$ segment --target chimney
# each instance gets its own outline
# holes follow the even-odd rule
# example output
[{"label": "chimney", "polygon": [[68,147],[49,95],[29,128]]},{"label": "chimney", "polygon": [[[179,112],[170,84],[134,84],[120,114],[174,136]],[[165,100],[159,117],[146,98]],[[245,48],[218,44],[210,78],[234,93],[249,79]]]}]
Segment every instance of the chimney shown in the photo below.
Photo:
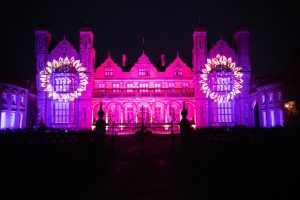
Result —
[{"label": "chimney", "polygon": [[125,67],[126,65],[126,54],[122,54],[122,66]]},{"label": "chimney", "polygon": [[165,64],[165,55],[163,53],[161,56],[161,66],[163,66],[164,68]]}]

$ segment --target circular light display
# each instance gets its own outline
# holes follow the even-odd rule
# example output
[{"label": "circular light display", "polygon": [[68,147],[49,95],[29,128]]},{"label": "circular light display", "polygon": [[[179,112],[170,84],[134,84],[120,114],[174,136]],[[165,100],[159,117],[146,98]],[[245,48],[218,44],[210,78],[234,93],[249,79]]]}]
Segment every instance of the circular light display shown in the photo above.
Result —
[{"label": "circular light display", "polygon": [[[207,59],[207,63],[205,65],[205,69],[202,69],[202,73],[200,83],[202,86],[203,92],[206,93],[206,97],[211,99],[218,103],[227,102],[231,99],[232,101],[236,94],[241,93],[240,89],[242,88],[242,82],[243,84],[242,75],[244,75],[240,72],[241,68],[236,66],[235,67],[235,62],[232,62],[232,58],[227,58],[223,55],[217,54],[215,58]],[[218,85],[214,85],[215,82]]]},{"label": "circular light display", "polygon": [[[80,96],[83,91],[86,91],[86,86],[88,83],[88,78],[84,72],[87,69],[84,67],[82,67],[82,63],[78,60],[74,60],[74,56],[70,59],[67,57],[64,58],[60,57],[57,62],[55,59],[51,62],[47,62],[47,66],[40,73],[41,87],[46,88],[43,90],[49,92],[48,97],[53,97],[53,100],[64,101],[69,101],[67,100],[73,101]],[[71,74],[77,81],[72,82],[69,76],[67,76]],[[60,77],[55,80],[54,77]],[[52,85],[55,84],[55,86]]]}]

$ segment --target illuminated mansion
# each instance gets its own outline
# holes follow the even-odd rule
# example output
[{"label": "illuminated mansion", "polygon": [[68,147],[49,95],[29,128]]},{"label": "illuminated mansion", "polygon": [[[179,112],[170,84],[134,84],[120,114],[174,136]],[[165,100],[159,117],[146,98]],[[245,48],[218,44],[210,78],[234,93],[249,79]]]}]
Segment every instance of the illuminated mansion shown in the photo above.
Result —
[{"label": "illuminated mansion", "polygon": [[165,71],[158,70],[144,51],[128,71],[123,70],[126,65],[126,55],[122,55],[122,62],[119,66],[109,55],[100,66],[95,66],[95,56],[96,52],[93,47],[94,34],[91,28],[86,25],[82,26],[79,31],[80,43],[78,51],[64,38],[54,48],[50,49],[51,34],[47,28],[39,27],[35,32],[35,47],[37,79],[38,122],[42,122],[48,127],[78,129],[91,129],[93,122],[98,119],[97,113],[101,102],[105,113],[104,117],[107,123],[125,124],[152,123],[163,124],[178,123],[181,118],[180,114],[184,102],[188,113],[188,118],[196,127],[244,125],[249,127],[260,126],[264,127],[283,126],[284,120],[281,86],[274,84],[253,89],[251,85],[251,69],[249,39],[249,30],[244,26],[239,26],[234,34],[235,48],[231,47],[227,42],[221,39],[215,43],[211,49],[207,49],[207,32],[205,27],[199,23],[193,33],[192,66],[188,66],[178,55],[168,66],[165,62],[165,55],[161,55],[161,65]]}]

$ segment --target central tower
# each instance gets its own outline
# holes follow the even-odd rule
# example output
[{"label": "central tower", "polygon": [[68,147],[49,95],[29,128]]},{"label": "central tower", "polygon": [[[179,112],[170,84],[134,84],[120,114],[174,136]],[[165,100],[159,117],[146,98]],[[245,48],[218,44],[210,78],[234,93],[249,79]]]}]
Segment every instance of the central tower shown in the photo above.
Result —
[{"label": "central tower", "polygon": [[202,24],[199,21],[194,30],[193,35],[193,46],[192,55],[193,55],[192,59],[194,75],[195,97],[195,106],[196,126],[197,128],[202,127],[208,126],[207,116],[208,106],[208,101],[204,94],[202,90],[202,85],[201,87],[200,82],[201,76],[200,78],[202,68],[203,68],[206,61],[207,55],[207,36],[206,27]]}]

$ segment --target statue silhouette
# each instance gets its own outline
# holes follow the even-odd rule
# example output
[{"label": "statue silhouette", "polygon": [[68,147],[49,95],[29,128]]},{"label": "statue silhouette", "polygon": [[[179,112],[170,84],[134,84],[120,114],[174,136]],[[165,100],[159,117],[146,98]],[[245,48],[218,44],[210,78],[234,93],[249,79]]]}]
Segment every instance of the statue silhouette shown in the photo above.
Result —
[{"label": "statue silhouette", "polygon": [[183,102],[183,108],[181,112],[182,118],[179,124],[180,128],[180,133],[181,135],[186,134],[190,132],[190,128],[191,124],[187,118],[188,111],[186,110],[185,106],[185,102]]},{"label": "statue silhouette", "polygon": [[98,113],[97,113],[99,118],[96,122],[96,133],[103,135],[105,135],[106,131],[106,123],[104,119],[103,118],[104,114],[105,114],[102,108],[102,102],[100,102],[100,107]]}]

